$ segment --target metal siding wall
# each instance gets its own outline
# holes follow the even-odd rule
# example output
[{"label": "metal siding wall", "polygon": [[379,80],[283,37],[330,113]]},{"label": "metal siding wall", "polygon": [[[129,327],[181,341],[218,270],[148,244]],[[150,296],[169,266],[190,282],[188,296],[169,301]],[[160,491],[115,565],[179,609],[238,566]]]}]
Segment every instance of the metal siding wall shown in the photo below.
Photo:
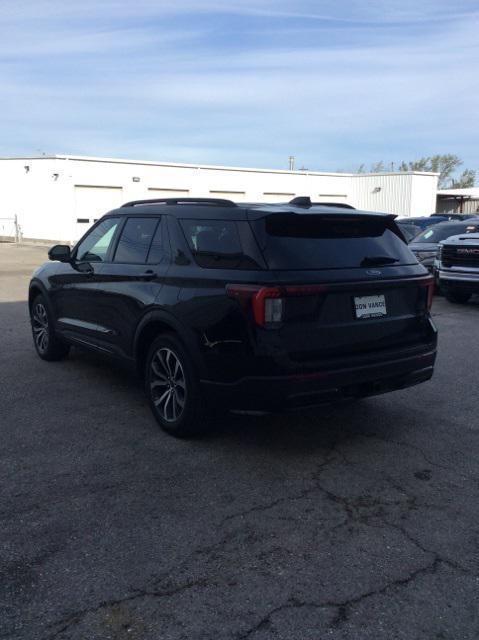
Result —
[{"label": "metal siding wall", "polygon": [[479,213],[479,199],[472,199],[464,202],[463,207],[463,212],[466,213]]},{"label": "metal siding wall", "polygon": [[352,177],[352,204],[358,208],[371,211],[380,211],[390,213],[394,213],[403,216],[409,216],[411,207],[411,175],[407,174],[402,175],[398,174],[386,175],[388,174],[364,175],[359,174]]},{"label": "metal siding wall", "polygon": [[[460,202],[452,200],[444,200],[438,198],[436,210],[439,213],[457,213],[461,212]],[[472,199],[470,200],[465,200],[462,207],[462,213],[479,213],[479,199]]]},{"label": "metal siding wall", "polygon": [[[365,210],[390,212],[404,216],[422,214],[430,201],[436,203],[435,176],[402,174],[329,174],[183,165],[167,165],[108,160],[57,157],[59,158],[4,160],[0,162],[1,177],[6,179],[5,199],[11,204],[4,207],[7,216],[17,213],[26,237],[66,240],[72,240],[72,224],[75,214],[75,185],[87,185],[91,188],[97,187],[116,186],[122,189],[121,201],[172,195],[189,195],[195,197],[225,196],[231,193],[231,199],[241,201],[286,201],[295,195],[310,196],[313,201],[343,201]],[[105,211],[118,202],[103,201]],[[27,174],[24,169],[25,164],[31,165],[31,171]],[[95,217],[101,212],[94,211]]]},{"label": "metal siding wall", "polygon": [[411,189],[411,196],[410,215],[417,216],[427,216],[436,211],[436,201],[438,177],[433,175],[418,175],[416,174],[411,176],[412,180]]},{"label": "metal siding wall", "polygon": [[[70,217],[63,184],[55,177],[58,171],[56,161],[52,159],[13,159],[0,161],[0,168],[2,184],[3,210],[8,217],[17,215],[23,237],[27,239],[69,240]],[[24,167],[29,167],[28,173]]]}]

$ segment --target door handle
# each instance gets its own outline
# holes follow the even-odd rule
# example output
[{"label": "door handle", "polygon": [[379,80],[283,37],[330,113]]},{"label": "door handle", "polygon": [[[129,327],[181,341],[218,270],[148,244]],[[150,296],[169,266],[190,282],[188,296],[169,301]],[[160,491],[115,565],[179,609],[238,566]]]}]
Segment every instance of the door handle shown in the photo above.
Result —
[{"label": "door handle", "polygon": [[150,269],[142,273],[140,277],[143,280],[150,280],[154,279],[156,275],[154,271]]}]

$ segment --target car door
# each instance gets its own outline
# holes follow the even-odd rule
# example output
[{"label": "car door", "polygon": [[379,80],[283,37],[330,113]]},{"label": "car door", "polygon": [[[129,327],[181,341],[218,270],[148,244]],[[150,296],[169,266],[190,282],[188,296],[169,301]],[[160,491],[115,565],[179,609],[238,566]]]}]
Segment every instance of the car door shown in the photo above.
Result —
[{"label": "car door", "polygon": [[98,302],[98,275],[104,262],[108,260],[120,227],[121,217],[108,217],[101,220],[85,235],[72,252],[72,260],[68,263],[61,263],[54,276],[50,279],[51,287],[51,297],[57,324],[57,330],[69,339],[94,346],[98,343],[98,339],[102,333],[102,328],[98,325],[96,310]]},{"label": "car door", "polygon": [[102,263],[98,276],[97,309],[97,321],[104,331],[103,336],[105,346],[120,356],[131,357],[135,331],[141,318],[153,305],[163,285],[170,261],[169,241],[165,216],[153,215],[136,215],[126,218],[110,261]]}]

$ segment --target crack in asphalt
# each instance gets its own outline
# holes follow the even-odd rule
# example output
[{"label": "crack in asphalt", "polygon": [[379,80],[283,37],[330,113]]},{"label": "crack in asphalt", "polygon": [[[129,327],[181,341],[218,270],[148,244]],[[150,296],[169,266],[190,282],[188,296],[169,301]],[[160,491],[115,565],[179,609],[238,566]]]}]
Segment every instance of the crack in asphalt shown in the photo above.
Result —
[{"label": "crack in asphalt", "polygon": [[195,549],[178,565],[164,572],[151,582],[157,588],[132,588],[133,593],[123,598],[107,600],[101,602],[95,606],[86,608],[69,615],[49,625],[50,628],[59,625],[63,625],[52,634],[47,636],[42,640],[53,640],[60,637],[64,633],[73,626],[78,625],[86,615],[98,613],[101,610],[149,597],[157,598],[172,597],[185,591],[199,587],[210,585],[212,582],[206,578],[193,579],[174,587],[160,589],[159,585],[164,582],[171,576],[179,573],[189,562],[194,557],[203,554],[208,554],[227,543],[229,539],[233,538],[235,534],[231,533],[223,537],[218,541],[212,544],[199,547]]},{"label": "crack in asphalt", "polygon": [[[356,521],[366,524],[371,517],[380,517],[379,512],[371,515],[361,515],[360,510],[366,507],[379,507],[399,505],[405,506],[408,510],[423,506],[434,508],[438,505],[426,504],[420,505],[418,497],[407,491],[388,476],[384,475],[383,479],[398,492],[406,496],[406,501],[396,500],[382,501],[364,496],[360,496],[354,499],[341,496],[326,488],[320,482],[321,474],[327,466],[337,459],[330,455],[318,468],[312,476],[311,480],[313,484],[296,494],[282,497],[261,505],[256,505],[248,509],[228,515],[219,523],[219,527],[236,518],[243,518],[253,513],[266,511],[286,502],[301,500],[316,492],[322,493],[330,501],[340,505],[344,510],[346,518],[343,522],[336,525],[329,530],[333,531],[351,521]],[[354,473],[372,483],[376,482],[372,477],[358,471],[356,463],[349,461],[343,452],[335,451],[336,455],[340,457],[345,464],[354,468]]]},{"label": "crack in asphalt", "polygon": [[[280,504],[287,502],[299,500],[303,499],[318,489],[318,479],[323,470],[330,464],[336,460],[330,453],[323,462],[318,466],[311,479],[314,483],[311,487],[306,487],[297,494],[281,497],[262,505],[256,505],[247,509],[229,515],[222,519],[218,525],[221,529],[225,523],[234,519],[247,516],[252,513],[266,511]],[[331,452],[337,453],[332,448]]]},{"label": "crack in asphalt", "polygon": [[432,562],[411,572],[409,575],[403,578],[398,578],[388,583],[381,588],[368,591],[361,594],[342,601],[308,602],[302,602],[293,598],[289,599],[286,603],[278,606],[272,609],[266,614],[254,625],[241,634],[236,636],[237,640],[245,640],[253,635],[257,632],[271,625],[271,618],[276,614],[285,610],[302,608],[306,607],[318,609],[336,609],[336,614],[331,622],[331,627],[338,627],[348,621],[350,608],[367,599],[375,596],[382,595],[389,590],[398,587],[406,586],[423,574],[435,574],[442,561],[440,558],[435,557]]},{"label": "crack in asphalt", "polygon": [[[425,547],[407,531],[404,526],[389,521],[384,514],[377,510],[370,514],[362,514],[360,510],[373,506],[403,505],[408,510],[421,506],[418,497],[407,491],[389,476],[383,474],[383,479],[395,490],[405,496],[407,500],[380,501],[368,500],[363,496],[353,499],[338,495],[322,485],[320,481],[322,474],[327,467],[339,459],[346,465],[353,468],[355,473],[373,483],[374,479],[358,470],[358,464],[349,460],[336,442],[331,448],[328,454],[311,476],[312,484],[296,494],[274,499],[267,504],[259,505],[228,515],[219,522],[218,529],[236,518],[244,518],[251,514],[267,511],[285,503],[304,499],[316,492],[322,493],[327,499],[341,507],[345,516],[344,521],[327,530],[331,532],[350,523],[355,522],[374,528],[389,528],[397,531],[421,552],[431,557],[430,562],[424,566],[418,568],[404,578],[396,578],[380,588],[363,593],[343,601],[303,602],[293,599],[272,609],[256,624],[241,635],[237,636],[238,640],[248,638],[271,623],[271,618],[282,610],[309,607],[335,610],[335,615],[331,623],[334,628],[348,621],[350,608],[365,599],[385,593],[389,589],[409,584],[420,575],[427,573],[435,573],[440,564],[468,575],[476,575],[455,561],[441,556],[436,552]],[[63,618],[50,626],[60,626],[53,634],[46,636],[43,640],[54,640],[60,637],[71,628],[81,623],[85,616],[116,606],[148,597],[158,598],[173,597],[188,590],[207,586],[212,582],[204,577],[169,588],[134,589],[132,594],[123,598],[104,601],[93,607],[86,608]],[[193,557],[204,554],[208,555],[216,549],[221,549],[238,531],[234,530],[215,543],[197,548],[182,561],[179,566],[166,572],[152,582],[154,586],[159,585],[173,574],[177,574],[186,567]],[[418,446],[407,443],[387,440],[373,434],[360,434],[366,437],[374,438],[418,451],[430,466],[456,471],[430,460]],[[371,520],[378,520],[381,524],[374,524]]]},{"label": "crack in asphalt", "polygon": [[63,625],[53,633],[45,637],[44,640],[53,640],[59,637],[73,626],[78,625],[87,614],[95,614],[102,610],[147,597],[161,598],[174,596],[187,590],[202,586],[206,586],[209,582],[204,578],[187,582],[174,588],[159,590],[135,589],[133,594],[124,598],[110,600],[101,602],[97,606],[86,608],[62,619],[51,625]]},{"label": "crack in asphalt", "polygon": [[425,462],[433,467],[446,470],[465,479],[473,480],[475,481],[479,479],[477,475],[470,475],[462,473],[457,469],[434,461],[417,445],[408,442],[400,441],[384,438],[374,433],[361,433],[356,436],[361,437],[375,439],[388,444],[392,444],[397,446],[411,449],[419,453],[423,458]]}]

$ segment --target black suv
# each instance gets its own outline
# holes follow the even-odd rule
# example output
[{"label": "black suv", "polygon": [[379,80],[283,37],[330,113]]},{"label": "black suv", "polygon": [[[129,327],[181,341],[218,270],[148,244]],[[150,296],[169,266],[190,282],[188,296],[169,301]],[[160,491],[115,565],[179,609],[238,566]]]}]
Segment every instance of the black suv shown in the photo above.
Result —
[{"label": "black suv", "polygon": [[219,408],[243,410],[266,410],[313,405],[337,399],[362,397],[411,386],[431,378],[436,354],[437,334],[429,315],[434,281],[409,250],[392,216],[311,204],[307,197],[288,204],[240,204],[218,199],[169,199],[131,202],[103,216],[72,249],[58,244],[49,251],[50,261],[35,271],[30,284],[29,301],[34,343],[39,356],[47,361],[65,357],[71,345],[87,348],[134,365],[143,378],[153,414],[161,426],[176,437],[199,433],[209,424],[205,417]]}]

